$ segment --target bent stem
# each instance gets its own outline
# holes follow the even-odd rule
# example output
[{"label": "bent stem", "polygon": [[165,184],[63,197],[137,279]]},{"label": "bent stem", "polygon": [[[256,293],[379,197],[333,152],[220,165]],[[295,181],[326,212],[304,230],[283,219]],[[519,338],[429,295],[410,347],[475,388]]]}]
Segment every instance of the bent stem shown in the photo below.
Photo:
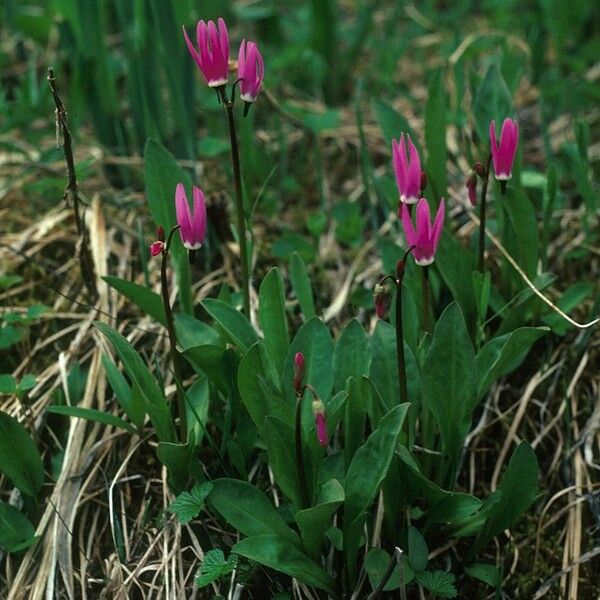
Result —
[{"label": "bent stem", "polygon": [[161,290],[163,303],[165,311],[165,317],[170,347],[170,353],[176,385],[176,394],[180,424],[180,442],[184,445],[187,441],[187,423],[183,390],[181,386],[182,378],[179,366],[179,361],[176,346],[176,337],[172,309],[170,304],[167,274],[167,261],[170,245],[174,234],[179,228],[178,224],[170,230],[162,256],[161,267]]},{"label": "bent stem", "polygon": [[236,201],[236,211],[237,227],[240,249],[240,254],[242,278],[242,288],[244,313],[250,320],[250,280],[247,251],[247,244],[245,214],[241,180],[241,170],[238,144],[233,110],[234,104],[232,91],[232,100],[228,99],[224,88],[221,93],[223,102],[227,115],[227,120],[229,129],[231,152],[232,165],[234,176],[234,185]]},{"label": "bent stem", "polygon": [[309,505],[308,493],[306,481],[306,476],[303,459],[302,438],[302,431],[301,420],[303,392],[302,394],[297,394],[296,400],[295,417],[295,438],[296,460],[296,465],[301,495],[302,509],[307,508]]},{"label": "bent stem", "polygon": [[430,334],[432,333],[431,310],[430,305],[431,301],[429,274],[429,267],[424,265],[422,269],[423,277],[423,326],[426,332]]},{"label": "bent stem", "polygon": [[487,192],[492,155],[490,154],[487,159],[480,200],[480,218],[479,241],[479,255],[478,270],[482,273],[484,273],[485,263],[484,255],[485,251],[485,238],[486,216]]}]

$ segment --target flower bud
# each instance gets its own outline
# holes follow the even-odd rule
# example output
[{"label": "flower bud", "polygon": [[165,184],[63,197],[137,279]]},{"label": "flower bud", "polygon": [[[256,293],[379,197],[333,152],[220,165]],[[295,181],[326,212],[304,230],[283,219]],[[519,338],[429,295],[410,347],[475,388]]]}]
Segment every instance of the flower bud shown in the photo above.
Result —
[{"label": "flower bud", "polygon": [[156,232],[156,237],[158,241],[163,242],[165,241],[165,233],[164,229],[162,225],[158,225]]},{"label": "flower bud", "polygon": [[466,183],[468,194],[469,199],[472,206],[476,206],[477,202],[476,190],[477,184],[477,175],[473,172],[469,177]]},{"label": "flower bud", "polygon": [[329,443],[326,420],[325,409],[323,402],[318,398],[312,401],[312,410],[315,420],[316,431],[318,440],[321,447],[327,447]]},{"label": "flower bud", "polygon": [[485,179],[485,169],[481,162],[475,162],[473,166],[473,170],[475,174],[479,176],[480,178]]},{"label": "flower bud", "polygon": [[390,295],[386,288],[381,284],[375,284],[374,293],[374,299],[376,316],[382,320],[385,316],[389,307],[390,301]]},{"label": "flower bud", "polygon": [[421,171],[420,180],[420,188],[421,196],[427,186],[428,181],[427,176],[425,171]]},{"label": "flower bud", "polygon": [[305,367],[305,362],[303,354],[300,352],[296,352],[294,359],[294,370],[293,385],[296,395],[300,396],[303,392],[303,382]]}]

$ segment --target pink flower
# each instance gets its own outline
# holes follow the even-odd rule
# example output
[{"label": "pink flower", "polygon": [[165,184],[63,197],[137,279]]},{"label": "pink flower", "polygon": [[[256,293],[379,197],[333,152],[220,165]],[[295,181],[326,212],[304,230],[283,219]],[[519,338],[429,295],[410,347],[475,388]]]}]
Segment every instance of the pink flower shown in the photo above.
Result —
[{"label": "pink flower", "polygon": [[179,231],[181,239],[185,247],[190,250],[194,250],[200,248],[204,240],[206,231],[207,219],[205,200],[202,191],[196,186],[193,187],[193,195],[194,201],[193,212],[191,211],[183,184],[179,183],[176,188],[175,201],[177,222],[180,227]]},{"label": "pink flower", "polygon": [[238,77],[240,80],[240,87],[241,99],[246,102],[254,102],[259,94],[264,76],[264,65],[262,56],[254,42],[243,40],[240,46],[238,57]]},{"label": "pink flower", "polygon": [[519,135],[517,122],[507,117],[503,123],[501,133],[499,146],[497,142],[495,128],[495,122],[491,120],[489,129],[491,150],[496,180],[505,181],[511,178],[512,174],[512,168],[517,148]]},{"label": "pink flower", "polygon": [[228,31],[223,18],[218,18],[218,28],[211,19],[206,24],[203,19],[198,22],[196,30],[198,49],[194,47],[184,27],[183,29],[184,37],[190,53],[201,71],[210,87],[215,87],[225,85],[228,79],[229,45]]},{"label": "pink flower", "polygon": [[405,204],[401,204],[401,218],[407,245],[413,248],[412,253],[415,260],[418,265],[425,266],[432,263],[441,235],[444,219],[444,200],[441,201],[432,226],[431,222],[429,204],[425,198],[421,198],[417,204],[416,213],[416,231],[413,225],[409,211]]},{"label": "pink flower", "polygon": [[416,148],[407,134],[408,142],[408,150],[410,157],[408,159],[404,134],[401,134],[400,142],[394,139],[392,141],[393,166],[395,173],[397,185],[402,203],[411,204],[415,204],[418,200],[420,196],[422,177],[420,159]]},{"label": "pink flower", "polygon": [[158,240],[153,242],[150,246],[150,252],[152,257],[154,257],[163,252],[165,248],[165,243],[162,241]]},{"label": "pink flower", "polygon": [[325,408],[322,401],[319,399],[315,399],[312,404],[312,409],[315,421],[317,436],[319,443],[322,447],[327,447],[329,442],[325,412]]},{"label": "pink flower", "polygon": [[303,354],[300,352],[296,352],[294,359],[294,371],[293,384],[296,395],[302,395],[303,391],[303,382],[305,367],[305,362]]}]

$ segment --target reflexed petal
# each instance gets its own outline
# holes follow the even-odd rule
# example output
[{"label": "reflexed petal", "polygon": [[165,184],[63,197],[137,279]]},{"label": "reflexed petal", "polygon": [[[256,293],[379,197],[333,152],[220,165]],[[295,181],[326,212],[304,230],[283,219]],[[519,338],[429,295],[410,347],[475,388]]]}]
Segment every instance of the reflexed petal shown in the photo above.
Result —
[{"label": "reflexed petal", "polygon": [[433,252],[435,253],[440,239],[443,227],[445,214],[445,203],[443,198],[442,198],[439,205],[433,225],[432,230],[431,236],[433,248]]},{"label": "reflexed petal", "polygon": [[430,240],[431,234],[430,211],[427,200],[425,198],[421,198],[417,204],[416,213],[416,226],[417,244],[419,245],[425,243]]},{"label": "reflexed petal", "polygon": [[410,214],[408,208],[403,202],[400,206],[400,215],[404,232],[407,245],[409,247],[415,246],[417,243],[417,234],[414,228]]},{"label": "reflexed petal", "polygon": [[177,221],[180,226],[180,236],[183,243],[192,242],[193,235],[192,232],[192,223],[189,204],[187,200],[185,189],[182,183],[179,183],[176,188],[175,200]]},{"label": "reflexed petal", "polygon": [[194,210],[192,222],[193,228],[193,236],[195,244],[202,244],[205,238],[207,221],[207,217],[205,200],[203,192],[196,186],[193,187],[194,206]]}]

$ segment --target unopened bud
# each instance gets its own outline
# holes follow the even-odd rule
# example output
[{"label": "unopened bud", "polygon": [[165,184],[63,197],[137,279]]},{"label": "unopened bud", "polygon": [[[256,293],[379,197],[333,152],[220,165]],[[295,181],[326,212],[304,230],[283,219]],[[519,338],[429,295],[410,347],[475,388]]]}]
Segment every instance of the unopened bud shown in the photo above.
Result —
[{"label": "unopened bud", "polygon": [[374,290],[374,300],[376,316],[380,319],[383,319],[385,316],[389,307],[390,301],[390,295],[386,288],[382,284],[376,283]]},{"label": "unopened bud", "polygon": [[469,200],[472,206],[476,206],[477,202],[476,188],[477,186],[477,177],[475,173],[472,173],[469,177],[466,184]]},{"label": "unopened bud", "polygon": [[318,398],[312,401],[312,411],[315,418],[315,423],[317,436],[319,443],[322,447],[327,447],[329,443],[325,411],[325,407],[322,401]]},{"label": "unopened bud", "polygon": [[473,170],[480,178],[484,179],[485,177],[485,169],[481,162],[475,162],[473,166]]},{"label": "unopened bud", "polygon": [[305,362],[303,354],[300,352],[296,352],[294,359],[294,370],[293,385],[296,395],[300,396],[303,392],[303,382],[305,367]]},{"label": "unopened bud", "polygon": [[158,241],[164,242],[165,240],[165,233],[164,229],[162,225],[159,225],[157,228],[157,232],[156,236]]}]

